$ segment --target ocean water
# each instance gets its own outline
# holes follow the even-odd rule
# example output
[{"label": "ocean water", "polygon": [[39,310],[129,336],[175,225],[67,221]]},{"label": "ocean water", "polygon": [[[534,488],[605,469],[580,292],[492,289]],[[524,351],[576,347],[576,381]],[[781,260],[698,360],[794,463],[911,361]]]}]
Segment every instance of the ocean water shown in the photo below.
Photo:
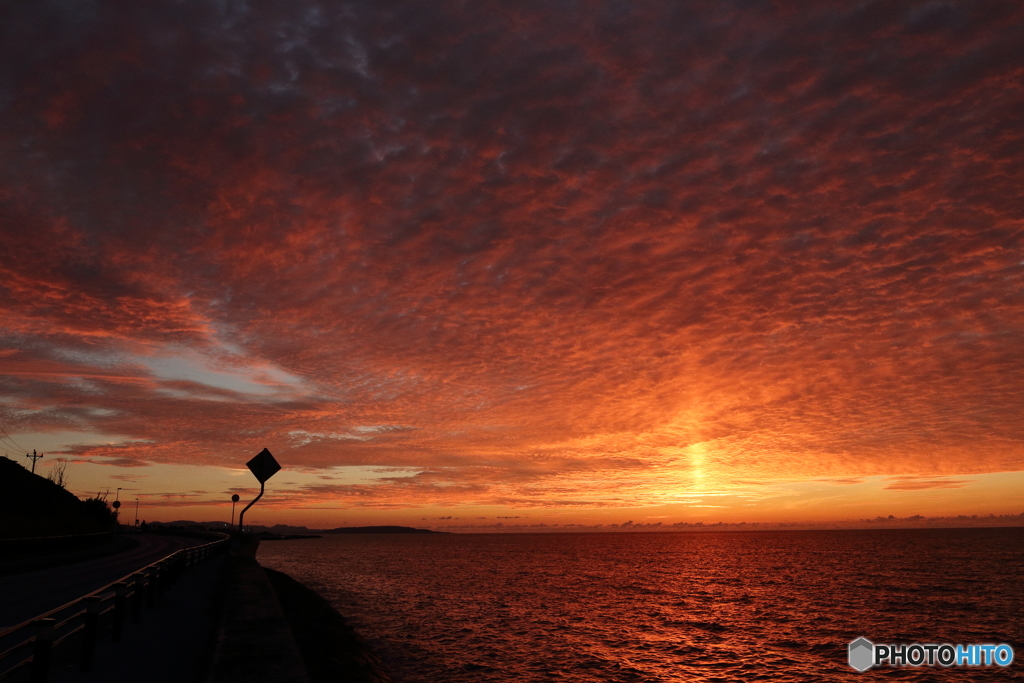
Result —
[{"label": "ocean water", "polygon": [[[262,543],[257,557],[263,565],[286,572],[328,598],[390,666],[397,683],[513,681],[645,682],[664,681],[862,681],[868,679],[986,681],[1024,680],[1024,529],[817,531],[668,533],[348,536]],[[858,673],[847,665],[847,643],[862,635],[875,643],[1010,643],[1017,654],[1011,667],[885,667]]]}]

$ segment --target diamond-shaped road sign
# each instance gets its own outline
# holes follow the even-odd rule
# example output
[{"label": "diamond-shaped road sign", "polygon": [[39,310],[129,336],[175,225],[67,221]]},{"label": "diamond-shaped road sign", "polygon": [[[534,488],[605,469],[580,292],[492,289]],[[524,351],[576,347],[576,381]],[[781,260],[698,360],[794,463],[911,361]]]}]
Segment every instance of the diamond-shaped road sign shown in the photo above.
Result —
[{"label": "diamond-shaped road sign", "polygon": [[246,464],[261,484],[265,482],[281,469],[281,467],[267,448],[265,448]]}]

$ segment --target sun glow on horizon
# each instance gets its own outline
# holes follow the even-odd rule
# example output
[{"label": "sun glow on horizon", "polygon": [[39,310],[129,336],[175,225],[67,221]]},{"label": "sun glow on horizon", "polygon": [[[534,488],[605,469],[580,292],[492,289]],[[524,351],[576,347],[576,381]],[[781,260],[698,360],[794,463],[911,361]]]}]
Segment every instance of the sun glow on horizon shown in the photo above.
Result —
[{"label": "sun glow on horizon", "polygon": [[897,515],[1017,514],[1024,461],[1024,271],[1019,194],[1021,88],[1023,4],[936,9],[935,3],[811,4],[796,14],[777,4],[633,2],[622,5],[439,3],[382,13],[373,4],[196,2],[83,15],[66,3],[14,3],[1,10],[20,34],[3,55],[0,110],[0,408],[0,450],[23,460],[22,445],[73,462],[72,483],[86,493],[129,481],[161,517],[222,511],[226,494],[251,487],[241,466],[265,446],[286,466],[261,509],[287,520],[526,519],[539,524],[618,524],[639,519],[825,520]]}]

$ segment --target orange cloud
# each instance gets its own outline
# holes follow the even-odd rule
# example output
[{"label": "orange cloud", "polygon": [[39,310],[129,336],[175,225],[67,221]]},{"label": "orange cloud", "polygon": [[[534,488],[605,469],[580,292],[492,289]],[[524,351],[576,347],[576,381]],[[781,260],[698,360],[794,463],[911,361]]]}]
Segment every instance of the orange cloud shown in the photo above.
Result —
[{"label": "orange cloud", "polygon": [[232,464],[267,445],[305,469],[349,465],[415,468],[416,477],[304,489],[297,497],[379,506],[473,504],[553,507],[663,504],[678,492],[739,489],[742,481],[805,478],[853,484],[868,476],[895,476],[890,491],[968,483],[947,477],[1024,469],[1021,387],[1024,383],[1024,273],[1019,203],[1022,9],[902,4],[867,10],[823,2],[797,16],[772,7],[638,2],[612,19],[603,6],[510,9],[497,3],[343,13],[330,3],[243,8],[198,2],[182,8],[132,8],[80,22],[57,6],[2,9],[26,31],[7,53],[0,113],[0,306],[5,334],[0,345],[0,425],[23,432],[81,431],[110,436],[106,444],[66,444],[66,452],[98,462]]}]

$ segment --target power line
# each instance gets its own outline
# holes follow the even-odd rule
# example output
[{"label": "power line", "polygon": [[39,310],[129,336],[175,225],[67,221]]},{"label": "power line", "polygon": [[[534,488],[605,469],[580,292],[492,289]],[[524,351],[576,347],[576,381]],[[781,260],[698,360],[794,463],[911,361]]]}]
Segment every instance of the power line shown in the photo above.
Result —
[{"label": "power line", "polygon": [[4,437],[0,436],[0,444],[5,450],[9,449],[17,451],[23,450],[19,447],[21,446],[13,447],[9,443],[4,441]]},{"label": "power line", "polygon": [[0,444],[5,450],[10,449],[16,451],[22,450],[19,445],[12,448],[9,442],[4,441],[4,437],[0,435]]},{"label": "power line", "polygon": [[11,442],[14,446],[20,450],[27,450],[11,438],[9,434],[0,426],[0,430],[7,438],[7,440]]}]

